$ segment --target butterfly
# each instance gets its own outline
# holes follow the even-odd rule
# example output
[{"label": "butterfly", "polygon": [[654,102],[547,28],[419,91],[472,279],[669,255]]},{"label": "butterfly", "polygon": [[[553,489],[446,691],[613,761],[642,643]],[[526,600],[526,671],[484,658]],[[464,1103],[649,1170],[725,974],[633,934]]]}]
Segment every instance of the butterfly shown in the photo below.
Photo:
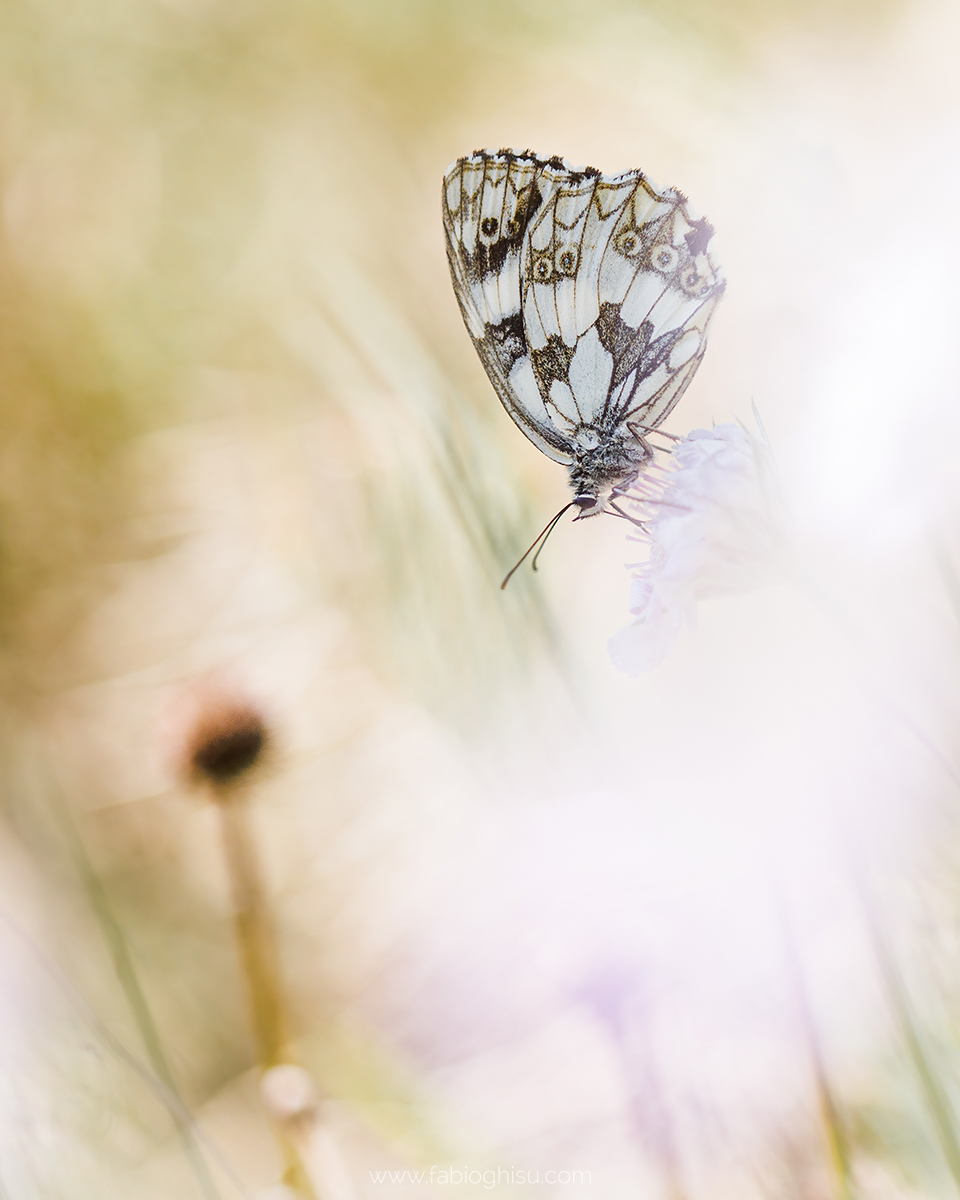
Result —
[{"label": "butterfly", "polygon": [[725,286],[720,267],[709,252],[714,227],[692,213],[683,193],[654,186],[639,169],[608,177],[591,167],[577,169],[558,157],[542,159],[530,152],[480,150],[453,163],[444,175],[442,206],[448,257],[455,293],[468,331],[501,402],[520,429],[544,454],[568,467],[574,497],[537,540],[545,537],[568,508],[577,506],[577,520],[609,511],[627,517],[616,503],[655,453],[647,436],[659,427],[683,394],[704,355],[709,322]]}]

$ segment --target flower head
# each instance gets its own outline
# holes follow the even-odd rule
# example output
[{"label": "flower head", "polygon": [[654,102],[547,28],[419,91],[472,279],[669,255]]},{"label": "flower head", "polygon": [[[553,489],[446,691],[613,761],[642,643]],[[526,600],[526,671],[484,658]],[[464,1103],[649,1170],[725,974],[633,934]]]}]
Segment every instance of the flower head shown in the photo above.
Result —
[{"label": "flower head", "polygon": [[270,730],[263,714],[254,702],[228,687],[206,684],[197,687],[181,697],[168,715],[165,741],[170,742],[170,756],[179,775],[191,783],[205,785],[221,798],[226,798],[236,784],[266,757],[271,741]]},{"label": "flower head", "polygon": [[644,537],[651,545],[649,559],[634,570],[628,608],[636,619],[610,639],[609,650],[614,666],[632,676],[651,669],[665,658],[684,622],[694,627],[697,601],[707,597],[745,590],[769,579],[783,555],[784,527],[773,483],[768,445],[737,425],[724,423],[711,430],[695,430],[673,448],[670,468],[659,478],[641,476],[631,497],[643,523]]}]

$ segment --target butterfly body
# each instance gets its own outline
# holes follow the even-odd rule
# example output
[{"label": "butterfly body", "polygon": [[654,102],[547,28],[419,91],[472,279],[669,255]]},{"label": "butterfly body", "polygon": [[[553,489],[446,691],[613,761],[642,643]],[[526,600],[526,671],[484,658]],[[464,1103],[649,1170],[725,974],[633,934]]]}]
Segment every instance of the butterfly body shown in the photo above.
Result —
[{"label": "butterfly body", "polygon": [[708,323],[724,286],[719,267],[708,252],[713,227],[692,215],[681,193],[655,188],[640,171],[605,177],[593,168],[575,169],[559,158],[541,159],[530,152],[479,151],[452,164],[444,178],[443,213],[451,275],[465,323],[499,399],[525,435],[549,457],[568,466],[578,517],[600,515],[622,493],[654,454],[646,436],[665,419],[689,383],[704,353]]}]

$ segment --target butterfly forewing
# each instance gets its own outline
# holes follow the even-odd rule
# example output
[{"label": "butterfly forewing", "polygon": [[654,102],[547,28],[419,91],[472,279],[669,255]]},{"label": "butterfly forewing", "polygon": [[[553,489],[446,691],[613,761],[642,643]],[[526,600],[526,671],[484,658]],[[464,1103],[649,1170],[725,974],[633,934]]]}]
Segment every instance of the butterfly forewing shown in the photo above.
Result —
[{"label": "butterfly forewing", "polygon": [[453,164],[444,180],[444,222],[454,286],[467,327],[500,400],[525,434],[549,457],[569,465],[575,493],[597,496],[633,476],[651,453],[642,436],[663,421],[688,385],[702,358],[710,316],[724,288],[719,268],[708,252],[713,228],[691,214],[681,193],[655,188],[639,170],[608,178],[591,168],[579,170],[556,158],[544,161],[529,153],[480,151]]},{"label": "butterfly forewing", "polygon": [[489,377],[507,411],[531,441],[554,460],[569,464],[572,458],[546,410],[532,372],[522,314],[522,283],[521,260],[526,231],[530,221],[543,202],[544,190],[556,186],[541,178],[541,165],[536,159],[508,154],[481,153],[458,161],[448,170],[444,182],[444,222],[450,266],[457,298],[468,330]]}]

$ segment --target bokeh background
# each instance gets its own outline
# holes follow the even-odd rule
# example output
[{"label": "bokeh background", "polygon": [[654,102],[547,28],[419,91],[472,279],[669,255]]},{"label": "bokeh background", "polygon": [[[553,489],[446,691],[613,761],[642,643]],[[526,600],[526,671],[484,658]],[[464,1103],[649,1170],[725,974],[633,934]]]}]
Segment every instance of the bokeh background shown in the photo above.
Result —
[{"label": "bokeh background", "polygon": [[[960,10],[943,0],[133,0],[9,0],[0,11],[0,692],[3,814],[0,842],[0,1195],[6,1200],[274,1196],[280,1161],[263,1111],[215,810],[185,778],[183,762],[198,715],[227,698],[260,711],[271,736],[249,800],[277,929],[295,1050],[320,1092],[311,1150],[324,1200],[474,1194],[490,1188],[381,1177],[431,1167],[504,1171],[495,1190],[513,1196],[662,1200],[916,1200],[960,1191],[960,992],[958,312],[960,177]],[[529,446],[500,408],[464,332],[447,274],[439,212],[440,177],[450,160],[481,146],[530,148],[613,173],[635,167],[685,192],[712,221],[729,284],[699,376],[668,423],[675,434],[760,413],[779,467],[794,568],[779,584],[706,602],[661,667],[632,681],[610,666],[605,642],[627,619],[628,563],[639,556],[616,521],[560,526],[540,562],[500,593],[501,576],[566,495],[565,472]],[[517,1184],[517,1171],[588,1173],[569,1183]]]}]

